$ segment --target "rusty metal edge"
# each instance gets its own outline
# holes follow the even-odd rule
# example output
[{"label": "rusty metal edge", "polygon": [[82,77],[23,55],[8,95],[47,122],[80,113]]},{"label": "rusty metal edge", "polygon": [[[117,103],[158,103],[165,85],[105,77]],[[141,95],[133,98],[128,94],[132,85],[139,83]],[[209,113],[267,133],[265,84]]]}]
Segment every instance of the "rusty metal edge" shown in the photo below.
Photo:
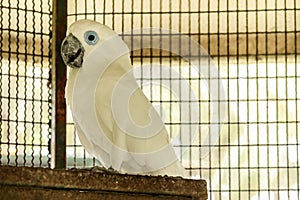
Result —
[{"label": "rusty metal edge", "polygon": [[60,47],[63,40],[65,36],[67,28],[67,0],[53,0],[52,3],[52,53],[52,104],[52,122],[51,155],[51,168],[66,168],[66,106],[64,90],[66,81],[66,67],[64,63],[60,54]]}]

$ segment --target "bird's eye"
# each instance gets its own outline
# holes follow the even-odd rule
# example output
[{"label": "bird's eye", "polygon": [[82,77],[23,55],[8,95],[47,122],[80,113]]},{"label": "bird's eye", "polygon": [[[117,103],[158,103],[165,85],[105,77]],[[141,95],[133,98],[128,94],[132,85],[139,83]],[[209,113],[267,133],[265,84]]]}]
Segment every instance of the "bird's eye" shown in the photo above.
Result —
[{"label": "bird's eye", "polygon": [[90,45],[94,45],[98,42],[99,38],[96,32],[92,31],[86,31],[84,35],[86,43]]}]

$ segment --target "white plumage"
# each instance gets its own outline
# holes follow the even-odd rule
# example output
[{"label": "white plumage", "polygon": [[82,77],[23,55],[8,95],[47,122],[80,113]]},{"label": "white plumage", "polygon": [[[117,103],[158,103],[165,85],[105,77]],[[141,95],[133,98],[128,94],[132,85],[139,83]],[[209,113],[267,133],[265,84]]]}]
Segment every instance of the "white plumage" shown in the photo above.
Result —
[{"label": "white plumage", "polygon": [[80,20],[70,26],[68,33],[71,37],[67,37],[63,43],[62,48],[62,55],[66,64],[73,66],[70,70],[68,77],[66,88],[66,100],[71,109],[77,133],[82,144],[89,153],[99,159],[106,168],[111,167],[118,171],[133,174],[168,175],[188,177],[188,173],[182,166],[176,156],[172,146],[167,132],[160,117],[156,112],[137,84],[133,74],[128,48],[115,32],[106,26],[97,22],[89,20]]}]

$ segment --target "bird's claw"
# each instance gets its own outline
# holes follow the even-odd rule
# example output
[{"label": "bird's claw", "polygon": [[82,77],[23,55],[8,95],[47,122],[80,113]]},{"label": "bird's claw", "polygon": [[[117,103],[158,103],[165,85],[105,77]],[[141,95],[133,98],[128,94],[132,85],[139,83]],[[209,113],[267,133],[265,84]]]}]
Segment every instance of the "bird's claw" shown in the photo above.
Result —
[{"label": "bird's claw", "polygon": [[118,174],[119,172],[111,167],[107,168],[98,166],[95,166],[89,169],[91,170],[89,171],[103,173],[114,174]]}]

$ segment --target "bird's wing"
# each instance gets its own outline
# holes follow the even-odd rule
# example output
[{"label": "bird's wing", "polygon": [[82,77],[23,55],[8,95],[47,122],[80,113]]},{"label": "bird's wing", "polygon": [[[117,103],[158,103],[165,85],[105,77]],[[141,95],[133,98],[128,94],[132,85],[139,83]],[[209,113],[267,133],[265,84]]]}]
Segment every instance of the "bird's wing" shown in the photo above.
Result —
[{"label": "bird's wing", "polygon": [[[168,134],[158,113],[153,112],[150,118],[149,111],[154,110],[151,104],[137,84],[131,73],[132,71],[132,67],[128,55],[124,55],[111,64],[105,71],[99,81],[95,95],[96,101],[96,105],[95,106],[100,126],[104,129],[104,133],[115,146],[111,153],[112,165],[115,169],[123,168],[129,172],[146,172],[158,170],[170,164],[163,161],[166,160],[169,162],[178,160],[170,143]],[[139,126],[144,127],[155,121],[157,121],[163,125],[158,131],[149,137],[144,137],[142,133],[135,135],[125,130],[131,130],[126,125],[130,126],[133,123]],[[128,106],[117,110],[117,115],[121,116],[121,124],[118,124],[116,117],[118,117],[113,112],[113,98],[117,98],[121,101],[128,102]],[[129,99],[116,91],[116,87],[120,87],[120,90],[125,91],[129,88],[136,88],[132,92]],[[120,82],[120,79],[126,75],[124,74],[129,74],[127,80]],[[122,117],[123,112],[128,112],[130,118],[126,117]],[[117,97],[113,92],[114,91],[118,93]],[[166,159],[167,156],[171,159]]]}]

